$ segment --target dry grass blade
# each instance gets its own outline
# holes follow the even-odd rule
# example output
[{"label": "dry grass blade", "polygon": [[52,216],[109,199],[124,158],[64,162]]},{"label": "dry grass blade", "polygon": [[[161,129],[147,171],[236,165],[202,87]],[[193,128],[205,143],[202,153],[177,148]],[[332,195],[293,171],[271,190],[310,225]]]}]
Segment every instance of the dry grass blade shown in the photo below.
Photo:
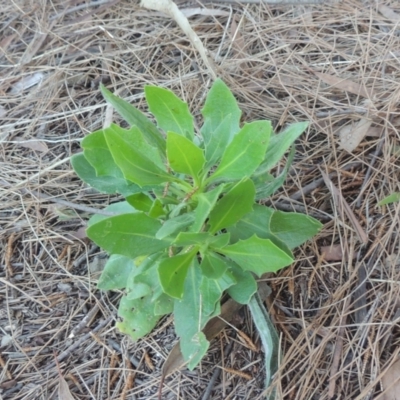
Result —
[{"label": "dry grass blade", "polygon": [[357,217],[356,217],[348,204],[339,191],[330,179],[329,176],[322,171],[320,171],[324,179],[325,183],[331,192],[334,199],[339,209],[339,215],[345,213],[351,222],[360,239],[363,244],[368,244],[368,237],[358,221]]}]

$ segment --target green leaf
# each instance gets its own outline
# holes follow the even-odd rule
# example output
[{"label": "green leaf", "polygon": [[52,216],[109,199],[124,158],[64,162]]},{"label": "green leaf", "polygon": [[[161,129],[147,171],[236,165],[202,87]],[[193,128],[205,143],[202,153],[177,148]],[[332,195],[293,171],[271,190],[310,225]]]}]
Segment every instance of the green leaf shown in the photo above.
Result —
[{"label": "green leaf", "polygon": [[201,325],[204,326],[211,316],[216,316],[213,314],[217,311],[217,316],[220,312],[220,302],[223,292],[230,287],[236,283],[236,281],[232,274],[228,272],[223,276],[218,279],[210,279],[206,277],[203,277],[200,287],[200,292],[202,297],[201,312]]},{"label": "green leaf", "polygon": [[290,265],[294,259],[271,242],[273,241],[266,239],[260,239],[255,235],[250,238],[245,240],[241,240],[235,244],[227,246],[218,251],[238,264],[242,269],[252,271],[259,276],[267,272],[275,272],[284,267]]},{"label": "green leaf", "polygon": [[211,252],[206,252],[203,257],[202,261],[200,265],[202,272],[204,276],[210,279],[217,279],[221,278],[227,269],[227,263],[222,257],[215,253]]},{"label": "green leaf", "polygon": [[173,180],[173,177],[167,173],[164,169],[160,168],[156,149],[151,147],[145,143],[141,132],[137,127],[133,127],[129,130],[122,129],[118,126],[113,124],[104,131],[106,140],[110,150],[116,163],[124,174],[125,178],[141,186],[161,184]]},{"label": "green leaf", "polygon": [[120,255],[112,254],[105,265],[104,269],[97,284],[97,287],[102,290],[111,290],[122,289],[126,287],[128,278],[135,266],[130,258]]},{"label": "green leaf", "polygon": [[247,239],[256,234],[259,238],[269,239],[271,232],[270,227],[270,223],[274,210],[266,206],[255,204],[253,206],[253,210],[247,214],[234,226],[229,228],[228,230],[231,235],[231,241],[232,243],[236,242],[240,239]]},{"label": "green leaf", "polygon": [[192,223],[194,219],[194,215],[191,213],[186,213],[170,219],[166,220],[162,226],[156,234],[156,239],[163,239],[169,236],[173,236],[187,227]]},{"label": "green leaf", "polygon": [[[113,213],[116,215],[120,214],[137,213],[138,211],[127,202],[124,201],[120,202],[114,203],[106,207],[103,211],[107,211],[108,212]],[[109,218],[109,216],[101,215],[103,214],[94,214],[88,221],[88,227],[89,227],[101,221]]]},{"label": "green leaf", "polygon": [[109,149],[106,141],[104,135],[103,129],[90,134],[83,139],[80,146],[84,149],[84,153],[85,157],[91,165],[95,168],[97,176],[114,176],[118,177],[123,178],[123,174],[115,162]]},{"label": "green leaf", "polygon": [[[258,183],[256,186],[256,200],[264,199],[270,196],[276,192],[284,183],[293,160],[294,154],[294,148],[292,148],[284,168],[281,174],[275,178],[270,181],[266,182],[263,184]],[[262,175],[259,175],[258,178],[262,177]],[[254,178],[257,179],[257,177]]]},{"label": "green leaf", "polygon": [[236,279],[237,283],[229,288],[227,291],[231,298],[237,302],[241,304],[248,304],[251,298],[257,290],[257,283],[253,276],[251,272],[245,271],[234,263],[235,262],[229,261],[229,269],[233,275]]},{"label": "green leaf", "polygon": [[181,232],[176,238],[173,243],[174,246],[181,246],[200,245],[198,246],[204,245],[204,243],[212,236],[207,232],[202,232],[198,233],[194,232]]},{"label": "green leaf", "polygon": [[224,188],[224,185],[219,185],[211,191],[197,195],[198,204],[195,211],[195,220],[190,230],[194,232],[198,232],[202,229],[203,225],[214,207],[218,199]]},{"label": "green leaf", "polygon": [[81,180],[100,192],[110,194],[120,193],[124,196],[141,191],[141,188],[137,185],[126,180],[121,173],[121,177],[109,176],[97,176],[96,172],[93,166],[88,162],[83,153],[72,155],[71,159],[71,163],[74,170]]},{"label": "green leaf", "polygon": [[148,215],[153,218],[157,218],[163,215],[165,215],[165,210],[164,212],[163,204],[159,199],[155,199],[150,210],[149,211]]},{"label": "green leaf", "polygon": [[[265,388],[267,389],[271,382],[273,375],[277,372],[279,365],[279,337],[273,324],[270,319],[270,318],[258,293],[256,293],[250,300],[249,307],[253,321],[259,334],[264,350],[265,355],[264,359],[266,370],[266,377]],[[274,394],[268,397],[270,399],[276,399]]]},{"label": "green leaf", "polygon": [[183,297],[184,283],[188,270],[193,261],[193,259],[197,253],[197,247],[187,253],[167,258],[160,262],[158,270],[159,279],[164,292],[174,298],[179,299]]},{"label": "green leaf", "polygon": [[[219,161],[231,139],[232,114],[227,115],[215,129],[210,136],[207,136],[207,140],[205,140],[205,151],[206,163],[207,167],[211,167]],[[236,128],[239,130],[239,127]]]},{"label": "green leaf", "polygon": [[140,211],[149,212],[153,204],[153,199],[146,194],[144,193],[137,193],[126,197],[126,201],[136,209]]},{"label": "green leaf", "polygon": [[248,239],[255,234],[262,239],[269,239],[278,247],[291,257],[294,257],[287,244],[276,236],[271,232],[270,223],[274,210],[265,206],[258,205],[254,205],[254,208],[252,212],[245,215],[235,226],[228,228],[228,230],[231,235],[231,243],[234,243],[240,240]]},{"label": "green leaf", "polygon": [[226,228],[234,224],[246,214],[252,211],[255,195],[255,188],[253,182],[249,179],[238,183],[221,199],[217,203],[211,212],[209,217],[210,229],[210,233],[215,233],[223,228]]},{"label": "green leaf", "polygon": [[145,86],[145,95],[150,110],[157,120],[158,126],[166,132],[171,131],[175,132],[192,140],[194,136],[193,116],[191,115],[187,104],[176,96],[174,93],[166,89],[154,86]]},{"label": "green leaf", "polygon": [[266,152],[264,160],[256,171],[255,175],[259,175],[269,171],[279,162],[285,153],[299,136],[307,129],[308,122],[300,122],[289,125],[282,133],[276,134],[272,134],[270,140],[269,145]]},{"label": "green leaf", "polygon": [[157,299],[154,303],[154,311],[155,315],[160,315],[160,316],[172,313],[174,308],[174,300],[169,296],[164,293],[162,293]]},{"label": "green leaf", "polygon": [[87,236],[91,239],[98,245],[110,253],[120,254],[132,258],[155,253],[166,248],[170,245],[169,241],[156,239],[155,235],[162,225],[158,220],[151,218],[142,213],[133,213],[131,214],[124,214],[108,218],[90,226],[87,230]]},{"label": "green leaf", "polygon": [[155,315],[153,302],[151,300],[151,295],[147,295],[136,299],[130,300],[127,296],[123,296],[120,301],[118,312],[119,317],[123,320],[116,322],[116,327],[123,333],[129,335],[132,340],[138,340],[150,332],[151,332],[161,317],[160,315]]},{"label": "green leaf", "polygon": [[230,233],[226,233],[224,234],[219,234],[211,237],[211,238],[209,241],[209,247],[212,248],[222,248],[226,246],[230,241]]},{"label": "green leaf", "polygon": [[204,118],[204,124],[201,130],[201,134],[203,137],[206,144],[211,142],[213,136],[222,122],[230,115],[230,124],[228,124],[226,128],[230,141],[239,130],[239,124],[241,115],[241,111],[238,106],[236,100],[231,92],[224,82],[220,79],[216,79],[207,95],[206,101],[204,107],[201,111]]},{"label": "green leaf", "polygon": [[287,244],[290,249],[292,249],[302,244],[311,238],[320,231],[323,226],[320,222],[313,218],[304,214],[278,211],[275,211],[272,216],[270,226],[271,231],[274,235]]},{"label": "green leaf", "polygon": [[185,137],[173,132],[168,132],[167,137],[167,156],[170,167],[176,172],[186,174],[196,179],[197,178],[205,163],[205,158],[202,150]]},{"label": "green leaf", "polygon": [[395,192],[386,197],[377,203],[378,207],[379,206],[385,205],[400,201],[400,193],[396,192]]},{"label": "green leaf", "polygon": [[153,123],[142,113],[126,101],[116,96],[102,85],[101,84],[100,89],[105,100],[112,105],[119,114],[132,126],[136,126],[145,136],[148,143],[156,147],[160,151],[161,155],[165,154],[166,147],[165,140],[162,135]]},{"label": "green leaf", "polygon": [[175,330],[180,339],[180,348],[185,361],[189,362],[188,366],[191,370],[198,364],[207,351],[209,346],[209,342],[205,338],[204,334],[200,331],[204,328],[207,318],[202,318],[202,302],[200,290],[200,286],[202,281],[202,274],[197,262],[195,261],[189,271],[184,286],[184,293],[181,300],[176,300],[174,304],[174,318]]},{"label": "green leaf", "polygon": [[128,279],[127,294],[121,298],[118,314],[122,321],[116,323],[117,328],[123,333],[128,334],[134,340],[141,338],[152,330],[161,317],[161,314],[156,313],[156,301],[160,286],[157,275],[158,260],[161,254],[157,254],[148,257],[136,268]]},{"label": "green leaf", "polygon": [[263,160],[266,152],[271,131],[271,123],[268,121],[256,121],[245,125],[233,139],[226,149],[223,155],[220,163],[216,170],[207,180],[208,183],[218,180],[229,180],[242,179],[251,176]]}]

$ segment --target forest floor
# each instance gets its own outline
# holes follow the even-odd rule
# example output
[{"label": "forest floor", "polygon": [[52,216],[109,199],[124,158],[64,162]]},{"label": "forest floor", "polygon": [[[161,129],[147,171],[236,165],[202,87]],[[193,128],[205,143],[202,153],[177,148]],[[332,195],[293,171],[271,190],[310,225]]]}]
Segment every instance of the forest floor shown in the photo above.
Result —
[{"label": "forest floor", "polygon": [[[378,207],[378,201],[399,190],[400,124],[400,3],[396,0],[345,0],[337,4],[290,6],[193,2],[178,3],[214,60],[218,74],[234,93],[243,112],[242,122],[269,118],[277,133],[294,121],[310,121],[309,128],[296,143],[296,156],[284,187],[267,201],[272,207],[309,213],[324,223],[323,231],[296,251],[296,262],[267,280],[273,292],[265,301],[281,338],[281,364],[272,384],[280,399],[399,399],[389,384],[400,374],[398,356],[400,349],[400,203]],[[84,229],[89,215],[73,208],[77,204],[102,209],[117,197],[100,194],[78,180],[70,164],[70,157],[80,151],[80,139],[103,126],[106,116],[106,104],[99,91],[100,82],[147,113],[142,91],[145,84],[157,84],[172,90],[186,101],[198,120],[205,96],[212,83],[208,69],[185,35],[171,18],[159,12],[145,10],[131,0],[65,1],[3,1],[0,16],[0,249],[0,399],[56,400],[62,374],[74,399],[157,399],[163,363],[176,340],[171,318],[164,318],[151,334],[134,344],[114,328],[120,292],[99,292],[95,285],[107,255],[86,238]],[[263,399],[263,353],[249,314],[244,307],[237,317],[236,326],[227,328],[212,342],[208,355],[194,372],[183,369],[166,378],[162,399]],[[252,340],[250,344],[242,339],[243,332]],[[276,170],[284,168],[285,158]],[[112,120],[121,121],[115,112]]]}]

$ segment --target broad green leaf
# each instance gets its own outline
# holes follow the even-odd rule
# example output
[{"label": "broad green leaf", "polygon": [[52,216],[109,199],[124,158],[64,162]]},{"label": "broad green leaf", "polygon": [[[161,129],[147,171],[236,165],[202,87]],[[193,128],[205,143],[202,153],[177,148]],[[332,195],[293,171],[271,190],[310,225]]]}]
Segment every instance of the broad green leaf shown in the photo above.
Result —
[{"label": "broad green leaf", "polygon": [[215,253],[211,252],[206,252],[203,257],[202,261],[200,265],[202,272],[204,276],[210,279],[217,279],[221,278],[227,269],[227,265],[226,261],[222,257]]},{"label": "broad green leaf", "polygon": [[175,132],[192,140],[194,135],[193,117],[190,113],[187,103],[178,98],[174,93],[166,89],[154,86],[145,86],[145,94],[149,109],[156,119],[159,127],[166,132],[171,131]]},{"label": "broad green leaf", "polygon": [[158,199],[155,199],[149,211],[148,215],[153,218],[157,218],[161,216],[161,215],[165,215],[165,213],[162,202]]},{"label": "broad green leaf", "polygon": [[[287,175],[292,163],[294,155],[294,149],[293,147],[288,157],[287,161],[283,170],[277,177],[262,184],[259,182],[256,185],[256,200],[264,199],[270,196],[276,192],[284,183],[286,179]],[[255,179],[259,181],[262,175],[258,175]]]},{"label": "broad green leaf", "polygon": [[313,218],[304,214],[298,213],[275,211],[271,217],[270,228],[272,233],[286,244],[291,249],[295,248],[311,238],[320,231],[323,226],[320,222]]},{"label": "broad green leaf", "polygon": [[126,197],[126,201],[131,205],[137,210],[146,212],[150,211],[151,208],[153,204],[153,199],[146,194],[144,193],[137,193]]},{"label": "broad green leaf", "polygon": [[389,204],[400,201],[400,193],[396,192],[395,192],[386,197],[380,201],[379,201],[377,205],[380,206]]},{"label": "broad green leaf", "polygon": [[215,233],[223,228],[226,228],[234,224],[246,214],[252,211],[255,195],[255,188],[251,178],[238,183],[221,199],[217,203],[209,215],[210,232]]},{"label": "broad green leaf", "polygon": [[236,279],[237,283],[229,288],[227,291],[230,296],[236,301],[241,304],[248,304],[251,298],[257,290],[257,283],[253,276],[251,272],[245,271],[233,262],[231,260],[229,263],[229,269],[233,275]]},{"label": "broad green leaf", "polygon": [[260,276],[267,272],[275,272],[284,267],[290,265],[293,261],[292,257],[272,243],[272,241],[267,239],[261,239],[254,235],[248,239],[239,241],[232,245],[227,246],[218,251],[223,254],[238,264],[242,269],[251,271]]},{"label": "broad green leaf", "polygon": [[183,230],[191,224],[193,223],[194,219],[194,215],[191,213],[186,213],[170,219],[166,220],[162,226],[156,234],[156,239],[163,239],[169,236],[172,236]]},{"label": "broad green leaf", "polygon": [[102,130],[96,131],[90,134],[83,139],[80,146],[84,149],[84,153],[85,157],[91,165],[95,168],[97,176],[113,176],[123,178],[123,174],[115,162],[109,149],[106,141],[104,136],[104,132],[102,128]]},{"label": "broad green leaf", "polygon": [[[252,319],[254,322],[257,330],[261,339],[265,354],[264,359],[266,371],[265,370],[266,377],[265,388],[268,388],[271,382],[273,375],[277,372],[279,365],[279,356],[280,352],[279,347],[279,337],[274,326],[274,325],[270,319],[269,315],[265,309],[263,302],[257,292],[250,300],[248,305],[251,313]],[[275,394],[267,398],[272,400],[276,398]]]},{"label": "broad green leaf", "polygon": [[181,232],[176,238],[173,242],[173,245],[178,246],[184,246],[197,245],[201,246],[204,245],[211,236],[208,232],[202,232],[198,233],[194,232]]},{"label": "broad green leaf", "polygon": [[128,334],[134,340],[141,338],[152,330],[162,315],[156,313],[156,307],[155,294],[160,286],[157,275],[158,260],[161,254],[155,254],[146,258],[133,273],[128,280],[127,290],[127,295],[122,297],[118,311],[118,316],[123,320],[116,323],[117,328],[123,333]]},{"label": "broad green leaf", "polygon": [[102,85],[101,84],[100,89],[105,100],[112,105],[121,116],[132,126],[136,126],[145,136],[148,143],[154,146],[159,150],[161,155],[164,155],[166,147],[165,140],[162,135],[153,123],[142,113],[126,101],[116,96]]},{"label": "broad green leaf", "polygon": [[231,243],[234,243],[240,240],[248,239],[255,234],[262,239],[268,239],[292,258],[293,256],[287,244],[276,236],[271,232],[270,223],[274,210],[265,206],[258,205],[254,205],[254,208],[252,212],[245,215],[235,226],[228,228],[228,230],[231,235]]},{"label": "broad green leaf", "polygon": [[285,153],[299,136],[305,131],[308,125],[308,122],[300,122],[289,125],[282,133],[276,134],[271,135],[270,141],[266,152],[264,160],[256,171],[254,175],[259,175],[269,171],[279,162]]},{"label": "broad green leaf", "polygon": [[201,326],[204,326],[211,316],[213,316],[217,308],[217,314],[221,313],[220,312],[220,302],[223,292],[230,287],[236,283],[236,281],[232,274],[228,272],[223,276],[218,279],[210,279],[203,276],[200,287],[200,292],[202,297],[201,310]]},{"label": "broad green leaf", "polygon": [[[116,215],[120,214],[137,213],[138,211],[126,201],[124,201],[120,202],[114,203],[106,207],[103,211],[107,211],[108,212],[113,213]],[[88,221],[88,227],[89,227],[101,221],[109,218],[109,216],[107,216],[100,214],[94,214]]]},{"label": "broad green leaf", "polygon": [[227,115],[215,129],[210,136],[207,137],[207,141],[205,141],[205,148],[206,166],[211,167],[217,163],[220,159],[231,139],[232,114]]},{"label": "broad green leaf", "polygon": [[111,290],[122,289],[126,287],[128,278],[135,266],[132,259],[121,255],[115,254],[111,255],[106,264],[98,282],[97,287],[102,290]]},{"label": "broad green leaf", "polygon": [[209,92],[208,92],[205,104],[201,112],[204,118],[204,124],[201,130],[201,134],[206,144],[211,142],[213,134],[215,133],[222,122],[230,115],[230,123],[227,127],[227,131],[230,141],[239,130],[239,124],[241,116],[241,111],[238,106],[236,100],[231,92],[224,82],[220,79],[217,79],[213,84]]},{"label": "broad green leaf", "polygon": [[156,150],[152,152],[150,146],[143,141],[143,136],[137,127],[133,127],[128,131],[114,124],[104,131],[106,140],[110,150],[116,163],[124,174],[125,178],[141,186],[161,184],[173,180],[172,176],[168,174],[165,170],[160,168],[160,166],[153,162],[156,158]]},{"label": "broad green leaf", "polygon": [[142,189],[137,185],[126,180],[121,173],[121,177],[109,176],[97,176],[96,172],[92,165],[88,162],[83,153],[72,155],[71,159],[71,163],[74,170],[81,180],[100,192],[110,194],[120,193],[125,196],[134,193],[140,192]]},{"label": "broad green leaf", "polygon": [[266,152],[271,131],[271,123],[268,121],[256,121],[245,125],[233,139],[226,149],[223,155],[220,163],[214,173],[208,179],[208,183],[220,180],[236,180],[245,178],[251,176],[263,160]]},{"label": "broad green leaf", "polygon": [[151,299],[151,295],[141,297],[131,300],[127,296],[123,296],[120,301],[118,312],[118,316],[123,320],[116,322],[116,327],[123,333],[129,335],[132,340],[137,340],[151,332],[161,317],[161,315],[155,315],[154,308],[154,304]]},{"label": "broad green leaf", "polygon": [[196,261],[189,270],[184,286],[184,293],[181,300],[175,300],[174,307],[174,318],[175,330],[180,339],[180,347],[184,359],[189,362],[189,368],[193,369],[207,352],[209,346],[209,342],[205,338],[201,331],[205,324],[201,312],[201,298],[200,287],[202,280],[202,276],[201,271]]},{"label": "broad green leaf", "polygon": [[169,314],[173,312],[174,304],[174,300],[169,296],[164,293],[162,293],[154,302],[154,311],[155,315],[164,315]]},{"label": "broad green leaf", "polygon": [[226,233],[224,234],[220,234],[213,236],[212,237],[209,241],[209,247],[212,248],[222,248],[226,246],[230,241],[230,233]]},{"label": "broad green leaf", "polygon": [[205,159],[203,151],[188,139],[174,132],[168,132],[167,137],[167,156],[170,167],[176,172],[186,174],[196,179],[197,178],[205,163]]},{"label": "broad green leaf", "polygon": [[218,199],[224,188],[224,185],[220,185],[208,192],[197,195],[198,204],[195,211],[195,220],[190,230],[194,232],[198,232],[202,229],[203,225],[209,216],[210,213],[214,207]]},{"label": "broad green leaf", "polygon": [[250,238],[254,234],[261,238],[268,239],[271,233],[270,226],[270,221],[275,210],[274,210],[266,206],[255,204],[253,206],[253,210],[247,214],[235,224],[235,226],[229,228],[228,230],[231,235],[231,241],[232,243],[236,242],[240,239],[246,239]]},{"label": "broad green leaf", "polygon": [[197,247],[187,253],[167,258],[161,261],[158,270],[159,279],[164,292],[170,296],[177,299],[181,299],[183,295],[184,283],[188,271],[193,262],[193,259],[197,253]]},{"label": "broad green leaf", "polygon": [[87,230],[87,235],[98,245],[110,253],[119,254],[132,258],[155,253],[166,248],[170,245],[169,241],[156,239],[155,235],[162,225],[158,220],[151,218],[142,213],[132,213],[119,215],[114,217],[110,217],[90,226]]}]

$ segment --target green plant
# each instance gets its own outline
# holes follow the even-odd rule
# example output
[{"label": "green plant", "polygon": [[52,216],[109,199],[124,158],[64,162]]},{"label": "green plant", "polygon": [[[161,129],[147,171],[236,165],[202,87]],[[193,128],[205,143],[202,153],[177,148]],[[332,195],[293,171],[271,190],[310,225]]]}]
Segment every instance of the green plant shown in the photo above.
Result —
[{"label": "green plant", "polygon": [[194,122],[187,105],[168,90],[153,86],[146,86],[145,94],[149,109],[156,119],[158,127],[131,105],[102,87],[103,96],[132,127],[126,130],[115,124],[90,134],[82,140],[83,152],[72,157],[72,165],[81,179],[101,192],[122,194],[126,200],[113,204],[104,209],[112,216],[94,215],[88,222],[87,236],[111,255],[98,282],[98,288],[105,290],[124,289],[118,312],[120,320],[117,324],[118,329],[135,340],[149,333],[163,315],[173,312],[176,332],[180,338],[181,351],[190,368],[194,368],[205,354],[209,345],[202,331],[207,321],[220,313],[221,298],[226,293],[238,302],[248,304],[257,290],[256,278],[267,272],[275,272],[293,262],[291,250],[316,234],[322,225],[307,215],[280,212],[257,203],[275,192],[283,183],[293,156],[293,149],[285,167],[276,178],[270,172],[306,127],[308,123],[295,123],[278,135],[273,134],[270,121],[256,121],[240,126],[241,112],[233,95],[221,80],[216,80],[208,94],[202,111],[203,123],[199,135],[195,134]]}]

